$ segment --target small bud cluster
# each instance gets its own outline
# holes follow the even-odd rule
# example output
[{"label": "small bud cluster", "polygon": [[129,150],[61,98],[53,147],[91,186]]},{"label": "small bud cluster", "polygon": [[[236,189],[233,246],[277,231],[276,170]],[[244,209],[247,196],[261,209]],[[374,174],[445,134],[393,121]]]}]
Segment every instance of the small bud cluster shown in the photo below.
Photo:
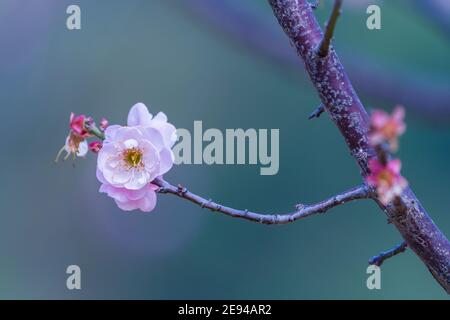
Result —
[{"label": "small bud cluster", "polygon": [[[69,133],[66,139],[65,145],[60,150],[58,153],[55,161],[58,161],[63,151],[67,152],[64,158],[65,161],[71,154],[75,160],[75,157],[84,157],[90,149],[93,153],[98,153],[102,146],[102,141],[94,141],[88,144],[86,140],[94,136],[95,129],[97,129],[96,125],[92,118],[84,115],[76,115],[71,113],[69,121]],[[101,134],[108,126],[108,121],[103,118],[100,122],[100,128],[98,129]]]},{"label": "small bud cluster", "polygon": [[398,151],[398,138],[405,132],[406,128],[404,121],[405,112],[403,107],[397,106],[391,115],[381,110],[376,110],[372,112],[371,117],[369,136],[370,142],[377,152],[377,158],[371,159],[368,164],[370,172],[366,179],[367,183],[376,189],[379,200],[385,205],[392,201],[397,197],[401,195],[403,191],[408,185],[407,180],[400,175],[401,167],[401,160],[390,158],[390,153]]}]

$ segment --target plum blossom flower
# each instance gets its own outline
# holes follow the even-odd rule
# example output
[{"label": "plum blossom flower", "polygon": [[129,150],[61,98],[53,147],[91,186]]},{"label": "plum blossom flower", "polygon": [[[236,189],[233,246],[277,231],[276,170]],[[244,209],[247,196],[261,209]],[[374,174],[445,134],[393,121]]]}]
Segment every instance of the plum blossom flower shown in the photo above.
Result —
[{"label": "plum blossom flower", "polygon": [[71,112],[69,122],[70,132],[66,139],[65,144],[59,151],[55,160],[57,162],[63,151],[67,152],[63,160],[66,160],[72,154],[75,159],[75,156],[83,157],[87,154],[88,150],[88,145],[86,139],[91,136],[86,126],[86,123],[92,120],[84,115],[78,115],[78,116]]},{"label": "plum blossom flower", "polygon": [[97,165],[97,178],[102,184],[99,191],[106,193],[114,199],[119,208],[128,211],[138,209],[145,212],[152,211],[156,204],[156,186],[150,183],[156,178],[168,172],[173,167],[174,157],[171,149],[177,138],[174,126],[167,122],[166,114],[160,112],[154,118],[143,103],[138,103],[131,108],[128,117],[128,126],[112,125],[108,126],[105,131],[105,138],[103,145],[98,154]]},{"label": "plum blossom flower", "polygon": [[378,159],[371,159],[369,162],[369,168],[371,173],[366,179],[367,183],[371,186],[375,187],[380,201],[385,205],[401,194],[408,184],[407,180],[400,175],[401,165],[401,161],[398,159],[389,160],[386,164],[382,164]]},{"label": "plum blossom flower", "polygon": [[369,136],[371,144],[375,146],[380,144],[386,141],[389,142],[392,151],[396,151],[398,148],[398,137],[404,133],[406,129],[406,126],[404,122],[404,118],[405,112],[403,106],[397,106],[391,115],[382,110],[376,110],[372,113],[371,118],[371,126]]}]

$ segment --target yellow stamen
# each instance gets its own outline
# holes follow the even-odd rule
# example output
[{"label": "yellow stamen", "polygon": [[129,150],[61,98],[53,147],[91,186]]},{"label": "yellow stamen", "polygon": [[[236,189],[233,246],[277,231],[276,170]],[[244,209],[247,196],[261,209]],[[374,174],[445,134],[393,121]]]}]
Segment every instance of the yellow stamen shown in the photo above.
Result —
[{"label": "yellow stamen", "polygon": [[142,165],[142,151],[136,148],[131,148],[124,151],[124,159],[125,163],[131,167],[137,167]]}]

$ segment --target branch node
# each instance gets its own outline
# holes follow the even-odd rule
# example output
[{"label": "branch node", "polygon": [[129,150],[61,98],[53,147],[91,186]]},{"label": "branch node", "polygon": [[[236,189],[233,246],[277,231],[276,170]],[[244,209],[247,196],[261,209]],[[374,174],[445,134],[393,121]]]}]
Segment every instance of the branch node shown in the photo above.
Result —
[{"label": "branch node", "polygon": [[182,196],[186,196],[184,195],[188,192],[187,188],[184,187],[180,184],[178,184],[177,189],[178,194]]}]

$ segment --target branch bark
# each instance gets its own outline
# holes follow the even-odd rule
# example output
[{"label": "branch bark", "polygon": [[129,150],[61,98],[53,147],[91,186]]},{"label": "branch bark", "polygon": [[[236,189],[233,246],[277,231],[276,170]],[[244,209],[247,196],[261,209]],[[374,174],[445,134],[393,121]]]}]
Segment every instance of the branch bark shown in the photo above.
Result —
[{"label": "branch bark", "polygon": [[247,210],[240,210],[221,205],[209,199],[208,200],[189,191],[184,186],[174,186],[161,178],[157,178],[152,183],[159,187],[157,192],[175,195],[179,197],[190,201],[202,207],[213,211],[220,212],[232,217],[243,219],[264,224],[286,224],[314,215],[324,213],[330,209],[339,205],[355,200],[369,198],[371,194],[370,190],[366,185],[362,185],[337,195],[318,203],[310,205],[297,205],[297,210],[291,213],[285,214],[274,214],[270,215],[252,212]]},{"label": "branch bark", "polygon": [[[350,151],[361,169],[361,175],[363,179],[368,175],[368,161],[376,156],[374,149],[370,146],[367,134],[369,126],[369,117],[350,81],[333,47],[327,56],[322,58],[317,55],[316,49],[323,38],[323,34],[307,0],[268,0],[275,16],[299,55],[303,60],[309,77],[317,91],[324,106],[343,136]],[[410,188],[404,191],[397,204],[392,203],[385,206],[377,201],[379,206],[394,224],[408,245],[424,263],[441,286],[450,294],[450,244],[446,237],[433,222]]]}]

